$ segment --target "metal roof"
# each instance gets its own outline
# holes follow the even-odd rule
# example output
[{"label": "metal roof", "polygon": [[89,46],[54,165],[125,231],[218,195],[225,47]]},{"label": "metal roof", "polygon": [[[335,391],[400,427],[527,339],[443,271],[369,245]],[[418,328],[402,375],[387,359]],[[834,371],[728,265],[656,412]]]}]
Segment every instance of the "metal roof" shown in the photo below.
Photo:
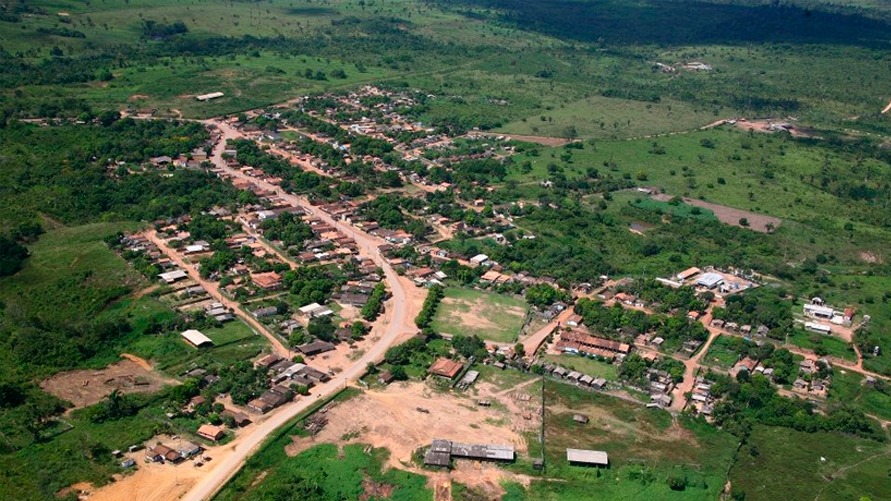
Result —
[{"label": "metal roof", "polygon": [[605,466],[609,464],[607,453],[603,451],[585,450],[568,448],[566,451],[567,453],[567,460],[570,462],[583,463],[588,464],[601,465]]}]

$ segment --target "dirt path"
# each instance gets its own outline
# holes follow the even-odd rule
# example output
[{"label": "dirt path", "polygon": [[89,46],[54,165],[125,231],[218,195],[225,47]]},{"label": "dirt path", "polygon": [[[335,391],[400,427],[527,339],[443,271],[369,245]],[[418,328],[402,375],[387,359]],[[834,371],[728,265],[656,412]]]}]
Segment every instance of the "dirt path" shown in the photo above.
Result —
[{"label": "dirt path", "polygon": [[710,326],[712,318],[712,309],[714,304],[708,306],[705,316],[704,314],[700,320],[709,332],[709,336],[707,340],[696,354],[688,360],[681,360],[685,366],[685,373],[682,381],[676,385],[672,393],[672,402],[670,408],[671,411],[678,412],[682,411],[686,405],[686,401],[685,394],[693,390],[696,371],[700,368],[699,360],[707,353],[712,343],[722,334],[721,330]]},{"label": "dirt path", "polygon": [[126,353],[122,353],[120,357],[130,360],[146,370],[149,371],[153,370],[153,366],[149,362],[142,358],[132,354]]},{"label": "dirt path", "polygon": [[525,339],[521,341],[524,347],[525,354],[525,358],[532,359],[537,351],[551,334],[559,327],[564,324],[567,319],[574,314],[572,308],[567,308],[549,323]]},{"label": "dirt path", "polygon": [[883,109],[881,113],[884,114],[889,112],[890,110],[891,112],[891,102],[889,102],[887,106]]}]

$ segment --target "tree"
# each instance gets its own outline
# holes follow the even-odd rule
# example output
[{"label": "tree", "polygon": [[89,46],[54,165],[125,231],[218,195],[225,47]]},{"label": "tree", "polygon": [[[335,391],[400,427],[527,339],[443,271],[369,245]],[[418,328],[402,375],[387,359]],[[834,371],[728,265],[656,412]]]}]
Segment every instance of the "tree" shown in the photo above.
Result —
[{"label": "tree", "polygon": [[525,346],[521,343],[516,343],[514,346],[514,353],[519,357],[524,357],[525,355]]},{"label": "tree", "polygon": [[394,379],[398,381],[403,381],[408,379],[408,376],[403,366],[394,366],[389,370]]},{"label": "tree", "polygon": [[578,131],[575,125],[568,125],[563,131],[563,136],[566,140],[571,142],[575,140],[578,136]]},{"label": "tree", "polygon": [[0,277],[12,275],[18,272],[22,267],[29,254],[27,249],[11,238],[4,236],[0,236]]},{"label": "tree", "polygon": [[747,227],[749,226],[749,222],[747,218],[741,218],[739,221],[740,226]]}]

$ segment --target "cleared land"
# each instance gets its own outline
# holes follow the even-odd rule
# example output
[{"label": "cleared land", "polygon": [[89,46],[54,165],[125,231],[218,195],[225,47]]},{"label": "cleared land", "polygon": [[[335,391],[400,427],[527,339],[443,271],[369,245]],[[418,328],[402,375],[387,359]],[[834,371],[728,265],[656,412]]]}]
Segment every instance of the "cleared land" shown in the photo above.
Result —
[{"label": "cleared land", "polygon": [[[719,221],[730,225],[749,228],[756,231],[768,233],[778,228],[783,221],[778,218],[743,210],[700,200],[686,197],[682,199],[684,203],[711,211]],[[653,195],[654,199],[666,202],[673,198],[669,195],[663,194]],[[741,220],[745,220],[749,223],[746,225],[741,224]]]},{"label": "cleared land", "polygon": [[130,359],[125,359],[99,370],[77,370],[57,374],[41,382],[41,388],[54,395],[73,404],[75,408],[79,408],[91,405],[100,401],[113,391],[117,390],[121,393],[150,393],[160,390],[164,385],[177,383],[168,379]]},{"label": "cleared land", "polygon": [[516,341],[523,323],[528,307],[523,300],[497,294],[469,289],[450,288],[445,290],[445,296],[430,327],[435,331],[450,335],[477,335],[486,340],[502,343],[508,343]]}]

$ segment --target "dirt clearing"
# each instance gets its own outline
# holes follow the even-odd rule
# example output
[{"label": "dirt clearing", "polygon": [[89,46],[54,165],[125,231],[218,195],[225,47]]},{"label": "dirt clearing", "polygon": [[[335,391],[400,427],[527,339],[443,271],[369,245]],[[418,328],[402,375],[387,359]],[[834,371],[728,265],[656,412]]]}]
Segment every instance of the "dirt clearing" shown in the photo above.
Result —
[{"label": "dirt clearing", "polygon": [[[682,198],[683,202],[690,205],[711,210],[715,215],[719,221],[726,224],[739,227],[746,227],[756,232],[768,233],[778,228],[781,224],[782,220],[778,218],[726,206],[691,198]],[[673,197],[666,194],[653,195],[653,199],[665,202],[670,201]],[[749,226],[744,226],[739,223],[742,219],[746,219]]]},{"label": "dirt clearing", "polygon": [[124,354],[125,359],[100,370],[79,370],[66,372],[55,375],[43,381],[40,385],[42,389],[64,400],[71,402],[77,408],[88,406],[100,401],[116,389],[122,393],[148,393],[158,391],[164,386],[170,384],[179,384],[174,380],[166,378],[151,369],[150,364],[144,360],[129,354]]},{"label": "dirt clearing", "polygon": [[[478,406],[471,398],[462,398],[450,393],[441,393],[429,388],[424,383],[405,383],[391,386],[381,391],[368,391],[330,409],[325,416],[329,423],[314,437],[295,437],[293,443],[286,448],[287,453],[293,456],[319,443],[361,443],[389,449],[391,453],[388,463],[392,468],[410,464],[413,452],[418,448],[428,446],[433,439],[440,438],[474,443],[509,444],[522,451],[527,450],[524,438],[504,425],[504,421],[511,418],[508,412],[495,407],[485,408]],[[430,412],[420,412],[418,408],[425,409]]]}]

